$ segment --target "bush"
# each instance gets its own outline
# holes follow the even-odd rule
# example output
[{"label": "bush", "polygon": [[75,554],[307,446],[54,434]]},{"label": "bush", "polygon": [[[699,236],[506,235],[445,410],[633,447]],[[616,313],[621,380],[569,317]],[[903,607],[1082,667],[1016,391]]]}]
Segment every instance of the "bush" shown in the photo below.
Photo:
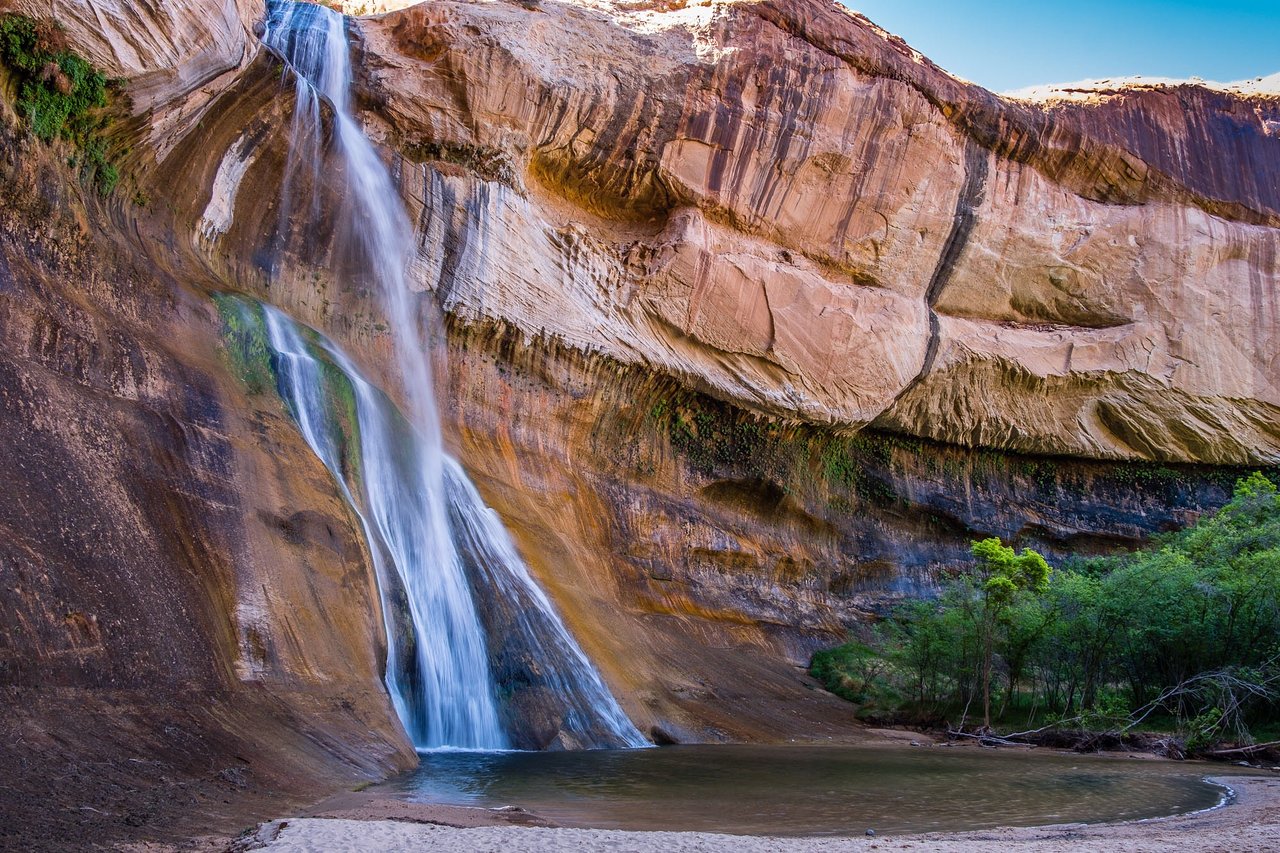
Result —
[{"label": "bush", "polygon": [[11,14],[0,17],[0,59],[18,80],[17,110],[37,138],[47,143],[59,139],[69,142],[79,151],[79,166],[83,178],[96,184],[101,194],[109,194],[119,181],[119,170],[107,157],[105,141],[101,135],[105,122],[102,111],[108,104],[108,82],[105,76],[84,59],[66,48],[60,32],[50,24]]},{"label": "bush", "polygon": [[863,704],[868,702],[879,677],[886,667],[886,663],[877,650],[851,639],[844,644],[832,649],[820,651],[813,655],[810,662],[810,673],[831,692],[854,703]]}]

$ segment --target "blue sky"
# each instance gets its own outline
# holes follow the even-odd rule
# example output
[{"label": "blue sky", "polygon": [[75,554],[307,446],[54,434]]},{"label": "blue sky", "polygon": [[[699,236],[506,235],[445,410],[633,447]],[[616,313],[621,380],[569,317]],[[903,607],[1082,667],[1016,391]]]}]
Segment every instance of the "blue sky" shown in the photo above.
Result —
[{"label": "blue sky", "polygon": [[1039,84],[1133,75],[1182,78],[1194,76],[1224,82],[1270,75],[1280,70],[1280,0],[1170,0],[1161,3],[1150,0],[1079,0],[1069,3],[1052,3],[1036,0],[976,2],[972,0],[842,0],[849,6],[897,35],[949,71],[998,92]]}]

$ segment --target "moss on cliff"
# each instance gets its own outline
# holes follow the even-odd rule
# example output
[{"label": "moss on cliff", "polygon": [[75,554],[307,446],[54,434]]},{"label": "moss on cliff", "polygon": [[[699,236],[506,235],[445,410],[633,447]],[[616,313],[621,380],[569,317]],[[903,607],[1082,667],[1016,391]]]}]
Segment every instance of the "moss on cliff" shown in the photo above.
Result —
[{"label": "moss on cliff", "polygon": [[484,180],[514,186],[516,182],[515,172],[508,156],[499,149],[488,147],[449,142],[432,141],[420,143],[403,143],[399,150],[414,163],[435,162],[451,163],[470,170]]},{"label": "moss on cliff", "polygon": [[70,164],[78,168],[83,179],[94,184],[103,195],[111,194],[119,180],[119,169],[108,157],[106,140],[103,134],[107,121],[103,111],[108,105],[109,82],[104,74],[66,46],[60,31],[55,25],[14,14],[0,16],[0,60],[14,76],[18,85],[16,108],[35,136],[46,143],[60,139],[71,143],[76,153]]},{"label": "moss on cliff", "polygon": [[862,432],[851,436],[760,417],[703,395],[686,393],[656,402],[649,413],[674,450],[701,476],[747,478],[776,482],[785,493],[822,494],[827,505],[843,512],[862,502],[891,507],[899,500],[886,475],[896,447],[916,450],[917,440],[895,436]]},{"label": "moss on cliff", "polygon": [[[1119,525],[1135,528],[1132,544],[1139,544],[1143,501],[1186,508],[1182,512],[1193,514],[1218,506],[1229,497],[1234,482],[1248,471],[1232,466],[1181,465],[1139,461],[1105,462],[1069,458],[1024,456],[994,450],[961,448],[896,433],[868,429],[852,434],[765,418],[699,393],[682,389],[652,388],[647,420],[662,444],[697,478],[707,480],[748,480],[772,483],[814,514],[833,520],[870,511],[915,519],[931,531],[984,535],[1028,536],[1035,542],[1075,537],[1077,533],[1033,525],[1001,530],[976,522],[975,508],[989,502],[993,510],[1007,499],[1048,511],[1075,506],[1077,515],[1112,515]],[[1117,534],[1111,547],[1131,537]],[[1105,536],[1095,544],[1105,548]]]},{"label": "moss on cliff", "polygon": [[790,457],[791,444],[784,428],[778,423],[752,417],[711,401],[689,400],[669,408],[659,403],[654,408],[655,416],[666,429],[672,446],[685,455],[694,468],[703,473],[712,474],[718,469],[729,468],[751,471],[760,476],[782,476],[789,472],[793,461]]},{"label": "moss on cliff", "polygon": [[275,375],[271,362],[271,352],[267,337],[262,306],[227,294],[213,294],[212,298],[218,311],[222,326],[221,332],[227,358],[233,373],[244,383],[251,394],[261,394],[275,389]]},{"label": "moss on cliff", "polygon": [[[221,334],[229,368],[253,396],[279,391],[278,353],[271,346],[261,303],[230,294],[212,294],[221,322]],[[355,483],[360,475],[360,430],[355,389],[350,378],[316,345],[315,333],[300,325],[300,330],[319,369],[328,431],[335,439],[344,477],[350,483]],[[285,395],[283,402],[296,422],[299,416]]]},{"label": "moss on cliff", "polygon": [[329,359],[323,357],[320,361],[325,391],[327,413],[331,423],[337,426],[336,432],[339,437],[339,453],[343,463],[344,477],[350,482],[356,482],[361,474],[360,429],[355,390],[351,379]]}]

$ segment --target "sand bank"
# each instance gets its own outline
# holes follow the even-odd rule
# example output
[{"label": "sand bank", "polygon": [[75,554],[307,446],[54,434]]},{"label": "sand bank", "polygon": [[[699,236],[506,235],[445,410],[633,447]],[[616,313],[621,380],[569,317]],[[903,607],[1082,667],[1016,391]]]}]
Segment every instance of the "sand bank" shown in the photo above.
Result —
[{"label": "sand bank", "polygon": [[1000,849],[1038,853],[1065,853],[1078,850],[1154,853],[1158,851],[1228,851],[1238,853],[1280,850],[1280,778],[1238,776],[1216,780],[1234,789],[1234,802],[1222,808],[1193,815],[1130,823],[996,829],[977,832],[848,838],[782,838],[683,832],[635,832],[536,826],[537,818],[526,813],[415,804],[383,802],[352,810],[335,810],[331,816],[275,821],[261,826],[253,840],[242,839],[240,849],[264,849],[274,853],[324,853],[378,851],[457,851],[461,853],[550,853],[554,851],[608,851],[612,853],[703,853],[840,853],[873,850],[939,851],[943,853]]}]

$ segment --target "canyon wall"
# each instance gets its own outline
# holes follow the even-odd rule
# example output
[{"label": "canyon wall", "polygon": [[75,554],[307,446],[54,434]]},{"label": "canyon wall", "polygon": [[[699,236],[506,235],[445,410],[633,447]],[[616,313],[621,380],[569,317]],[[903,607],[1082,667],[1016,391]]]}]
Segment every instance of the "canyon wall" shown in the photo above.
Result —
[{"label": "canyon wall", "polygon": [[[113,196],[104,198],[67,164],[80,153],[67,143],[46,144],[28,135],[13,107],[17,86],[7,74],[0,81],[0,474],[6,486],[0,514],[0,691],[2,714],[0,849],[83,849],[132,837],[177,840],[197,832],[238,830],[254,816],[299,806],[325,790],[376,779],[416,763],[381,683],[384,640],[369,560],[354,517],[276,399],[252,393],[222,343],[222,321],[208,293],[222,284],[159,244],[140,243],[135,220],[166,217],[163,188],[140,186],[128,168]],[[186,15],[168,32],[165,18],[139,18],[139,5],[93,6],[54,9],[71,42],[115,73],[142,73],[142,89],[207,85],[209,75],[234,69],[247,45],[248,22],[228,28],[201,3],[154,14]],[[132,116],[116,97],[112,147],[154,156],[160,131],[150,118],[158,107],[139,95]],[[181,111],[193,99],[165,93],[164,108]],[[193,123],[191,118],[165,113],[168,128]]]},{"label": "canyon wall", "polygon": [[[803,675],[807,655],[964,565],[969,540],[990,534],[1058,556],[1133,546],[1224,501],[1238,473],[1280,460],[1280,97],[1179,86],[1114,88],[1038,103],[1005,99],[958,80],[857,15],[820,2],[429,2],[351,22],[362,117],[392,164],[421,243],[411,279],[433,324],[450,442],[634,720],[661,741],[856,737],[845,708]],[[382,639],[368,556],[353,517],[253,360],[253,346],[211,297],[230,290],[275,304],[338,341],[395,394],[387,326],[366,286],[343,265],[345,233],[305,233],[280,207],[282,181],[314,182],[327,210],[341,204],[331,174],[285,171],[291,87],[279,62],[256,44],[259,3],[3,2],[0,9],[59,21],[69,44],[123,84],[108,132],[122,181],[108,198],[79,184],[64,149],[25,137],[6,81],[4,218],[0,236],[4,473],[16,496],[4,521],[3,682],[14,733],[4,759],[27,788],[8,825],[54,820],[65,831],[134,833],[183,795],[221,819],[413,762],[379,682]],[[38,816],[51,774],[29,771],[35,761],[107,779],[84,804]],[[108,720],[122,726],[112,740],[90,746]]]},{"label": "canyon wall", "polygon": [[362,23],[370,103],[388,123],[387,140],[413,158],[484,159],[489,180],[434,178],[421,192],[425,234],[475,232],[485,247],[439,285],[447,309],[462,316],[500,319],[630,363],[689,379],[719,397],[776,416],[855,429],[868,424],[958,445],[1088,457],[1257,464],[1277,459],[1277,176],[1276,97],[1232,97],[1189,87],[1100,93],[1094,101],[1036,105],[1004,101],[952,78],[857,18],[821,3],[743,3],[685,6],[543,4],[533,11],[505,4],[424,4]]}]

